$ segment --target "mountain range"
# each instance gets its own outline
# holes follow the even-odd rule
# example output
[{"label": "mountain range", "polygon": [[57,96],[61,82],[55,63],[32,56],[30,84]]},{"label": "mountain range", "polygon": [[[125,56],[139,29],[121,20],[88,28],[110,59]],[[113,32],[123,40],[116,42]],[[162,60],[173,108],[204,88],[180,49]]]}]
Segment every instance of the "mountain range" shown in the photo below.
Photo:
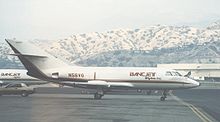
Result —
[{"label": "mountain range", "polygon": [[[220,63],[220,21],[218,21],[213,23],[209,26],[205,28],[199,28],[187,26],[174,26],[158,25],[147,27],[135,29],[117,29],[104,32],[94,32],[82,34],[75,34],[70,36],[70,37],[58,40],[43,40],[37,39],[29,41],[38,46],[49,53],[59,58],[72,65],[76,64],[84,66],[155,66],[159,63]],[[4,54],[12,53],[7,44],[3,43],[0,46],[0,66],[1,68],[10,67],[8,68],[15,67],[22,68],[21,64],[16,57],[9,56]]]}]

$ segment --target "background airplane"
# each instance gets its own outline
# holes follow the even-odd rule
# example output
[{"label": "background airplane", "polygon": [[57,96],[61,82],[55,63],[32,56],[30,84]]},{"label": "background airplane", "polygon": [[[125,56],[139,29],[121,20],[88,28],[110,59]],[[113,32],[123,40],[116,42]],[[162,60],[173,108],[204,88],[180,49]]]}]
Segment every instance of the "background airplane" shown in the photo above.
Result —
[{"label": "background airplane", "polygon": [[28,75],[27,74],[27,70],[23,69],[0,69],[0,85],[3,86],[1,85],[14,84],[23,83],[27,85],[39,85],[48,83],[48,81],[44,81],[33,77],[31,77]]},{"label": "background airplane", "polygon": [[160,100],[164,101],[167,96],[168,90],[185,89],[197,87],[201,84],[200,83],[191,79],[187,77],[182,76],[174,70],[160,69],[156,68],[138,67],[87,67],[71,66],[65,63],[59,59],[53,56],[33,45],[28,42],[17,41],[6,39],[6,41],[15,53],[11,55],[17,56],[28,71],[27,74],[33,77],[43,80],[61,84],[64,85],[83,88],[95,89],[98,91],[94,95],[94,99],[101,99],[108,90],[117,89],[144,89],[161,90],[163,91]]}]

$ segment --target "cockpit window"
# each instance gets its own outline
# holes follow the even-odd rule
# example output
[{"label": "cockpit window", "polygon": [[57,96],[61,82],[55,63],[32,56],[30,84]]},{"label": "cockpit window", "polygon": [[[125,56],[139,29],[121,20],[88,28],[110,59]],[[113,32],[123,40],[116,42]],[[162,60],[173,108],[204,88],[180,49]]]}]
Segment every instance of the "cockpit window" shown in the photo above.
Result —
[{"label": "cockpit window", "polygon": [[172,76],[172,73],[169,71],[167,71],[165,75],[168,76]]},{"label": "cockpit window", "polygon": [[172,74],[174,76],[181,76],[180,73],[176,72],[173,71]]},{"label": "cockpit window", "polygon": [[175,73],[179,76],[183,76],[178,72]]},{"label": "cockpit window", "polygon": [[167,71],[165,75],[168,76],[181,76],[181,74],[177,72],[173,71],[172,72],[168,71]]}]

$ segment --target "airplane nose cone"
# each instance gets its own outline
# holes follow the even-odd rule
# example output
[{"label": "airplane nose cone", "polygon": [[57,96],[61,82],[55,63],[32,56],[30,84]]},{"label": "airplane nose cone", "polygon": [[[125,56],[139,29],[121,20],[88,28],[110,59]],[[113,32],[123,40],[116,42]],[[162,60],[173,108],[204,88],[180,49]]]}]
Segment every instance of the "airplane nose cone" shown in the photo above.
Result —
[{"label": "airplane nose cone", "polygon": [[202,84],[196,81],[195,82],[197,83],[194,83],[195,87],[197,87],[201,85]]},{"label": "airplane nose cone", "polygon": [[192,87],[197,87],[201,85],[202,84],[197,81],[191,79],[187,79],[190,81]]}]

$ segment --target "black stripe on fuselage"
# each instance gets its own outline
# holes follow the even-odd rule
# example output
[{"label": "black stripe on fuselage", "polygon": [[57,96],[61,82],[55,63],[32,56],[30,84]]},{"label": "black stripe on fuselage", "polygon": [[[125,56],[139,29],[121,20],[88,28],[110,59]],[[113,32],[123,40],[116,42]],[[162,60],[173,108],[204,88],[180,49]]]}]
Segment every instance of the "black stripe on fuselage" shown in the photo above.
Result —
[{"label": "black stripe on fuselage", "polygon": [[[126,80],[122,79],[96,79],[96,81],[100,81],[113,82],[120,82],[135,83],[169,83],[184,84],[191,84],[189,83],[180,81],[176,82],[178,81],[164,80],[128,80],[124,79]],[[66,81],[81,82],[85,82],[92,81],[95,79],[79,79],[73,78],[75,79],[69,78],[58,78],[59,81]]]}]

